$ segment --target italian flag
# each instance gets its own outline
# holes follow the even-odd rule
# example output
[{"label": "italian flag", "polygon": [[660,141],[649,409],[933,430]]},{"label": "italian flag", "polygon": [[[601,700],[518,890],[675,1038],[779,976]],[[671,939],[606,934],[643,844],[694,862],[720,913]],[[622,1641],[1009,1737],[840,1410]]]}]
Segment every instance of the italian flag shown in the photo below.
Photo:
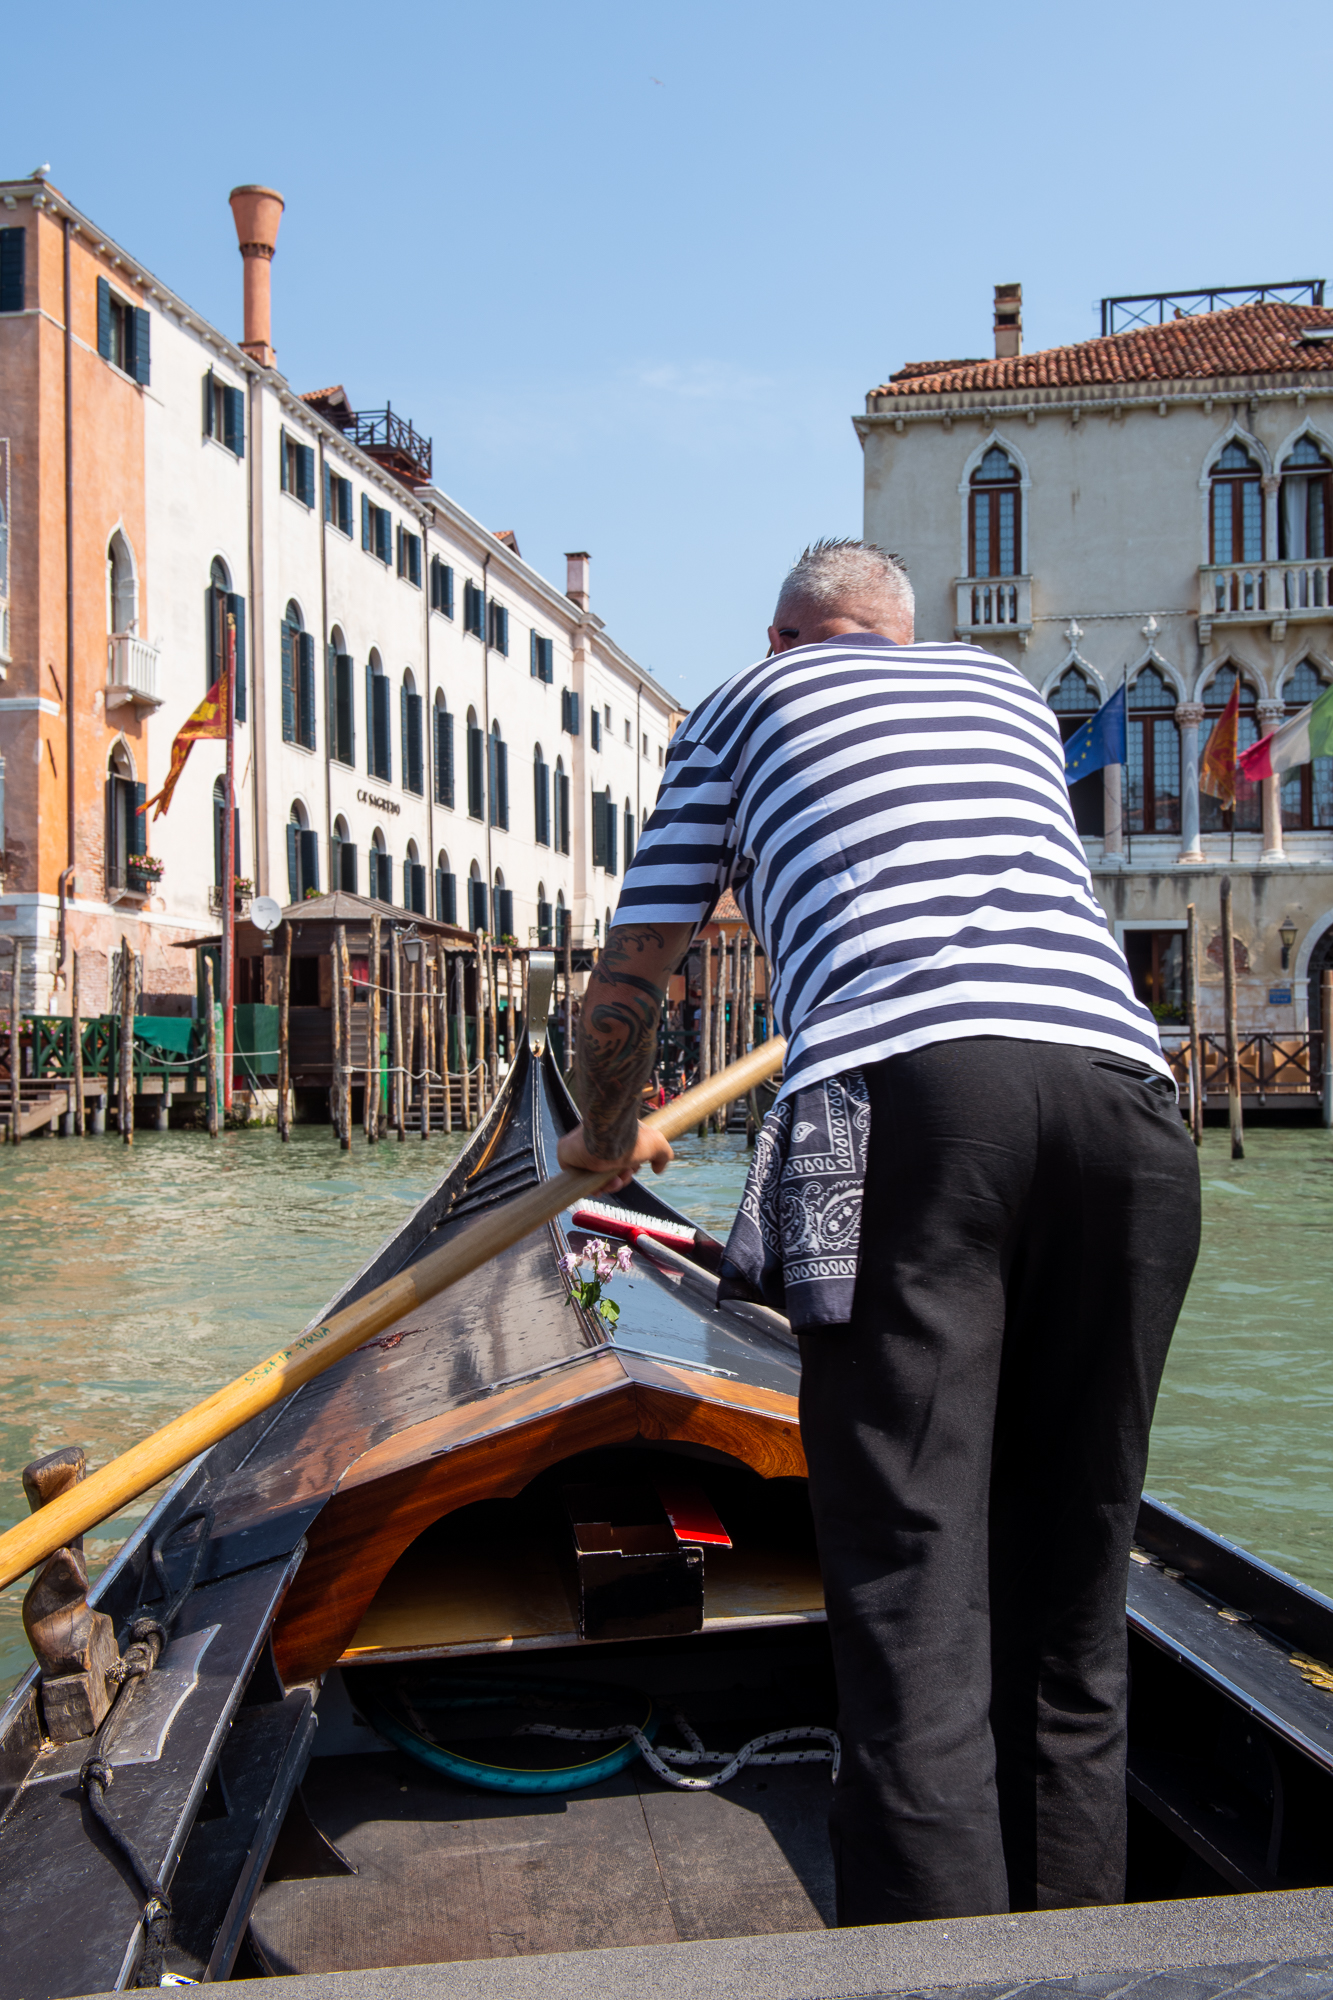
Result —
[{"label": "italian flag", "polygon": [[1240,754],[1237,762],[1246,779],[1253,782],[1310,762],[1317,757],[1333,755],[1333,685],[1307,708]]}]

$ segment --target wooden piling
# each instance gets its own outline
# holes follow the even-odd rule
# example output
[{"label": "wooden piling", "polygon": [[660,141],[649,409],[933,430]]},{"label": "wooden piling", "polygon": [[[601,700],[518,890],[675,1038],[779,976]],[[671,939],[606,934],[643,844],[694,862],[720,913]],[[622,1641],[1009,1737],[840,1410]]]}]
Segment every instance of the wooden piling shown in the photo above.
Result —
[{"label": "wooden piling", "polygon": [[565,1076],[572,1076],[574,1059],[572,1003],[572,940],[570,914],[565,912],[563,963],[565,991],[564,998],[564,1034]]},{"label": "wooden piling", "polygon": [[[726,982],[727,952],[725,933],[721,933],[719,939],[713,1012],[713,1049],[711,1053],[712,1073],[718,1073],[725,1065],[725,1049],[727,998]],[[711,1123],[714,1132],[725,1132],[726,1106],[713,1111]]]},{"label": "wooden piling", "polygon": [[466,1032],[465,989],[466,961],[464,954],[458,951],[454,956],[455,998],[455,1024],[460,1080],[460,1107],[463,1131],[471,1129],[470,1081]]},{"label": "wooden piling", "polygon": [[[697,1082],[702,1083],[712,1074],[712,956],[711,939],[704,937],[701,947],[701,1003],[697,1018],[698,1034],[698,1066]],[[698,1127],[698,1135],[701,1139],[709,1128],[706,1118]]]},{"label": "wooden piling", "polygon": [[368,1062],[364,1109],[365,1134],[368,1144],[377,1144],[379,1139],[381,1084],[380,1046],[381,1024],[381,917],[376,910],[371,917],[368,966],[367,1009]]},{"label": "wooden piling", "polygon": [[1333,970],[1326,970],[1321,976],[1322,1070],[1322,1122],[1325,1128],[1333,1127]]},{"label": "wooden piling", "polygon": [[407,1070],[404,1052],[402,993],[402,968],[403,958],[399,933],[396,925],[391,934],[391,1006],[392,1012],[391,1039],[393,1071],[393,1123],[397,1141],[401,1143],[405,1137]]},{"label": "wooden piling", "polygon": [[132,1147],[134,1130],[134,1070],[133,1057],[135,993],[135,959],[127,939],[122,935],[122,979],[119,1066],[119,1121],[123,1144]]},{"label": "wooden piling", "polygon": [[1232,1159],[1244,1158],[1244,1145],[1239,1054],[1238,1048],[1231,877],[1227,875],[1222,878],[1220,890],[1224,977],[1225,1021],[1228,1096]]},{"label": "wooden piling", "polygon": [[22,1030],[21,985],[22,947],[20,939],[16,936],[12,940],[11,971],[12,986],[11,992],[9,1060],[11,1081],[9,1138],[13,1144],[19,1143],[21,1124],[21,1046]]},{"label": "wooden piling", "polygon": [[475,934],[476,985],[474,1024],[477,1088],[476,1100],[478,1120],[485,1115],[487,1107],[486,1089],[484,972],[485,968],[484,933],[479,927]]},{"label": "wooden piling", "polygon": [[496,969],[496,953],[493,939],[488,937],[486,941],[487,983],[487,1010],[489,1053],[489,1094],[492,1102],[498,1093],[499,1083],[498,1006],[498,985]]},{"label": "wooden piling", "polygon": [[340,992],[339,1099],[339,1133],[341,1150],[350,1150],[352,1126],[351,1109],[352,1095],[351,992],[350,966],[345,924],[337,926],[335,972]]},{"label": "wooden piling", "polygon": [[71,996],[72,1069],[75,1098],[74,1109],[74,1133],[83,1137],[86,1132],[84,1101],[84,1076],[81,1034],[82,1030],[80,980],[80,953],[74,949],[72,957]]},{"label": "wooden piling", "polygon": [[210,1137],[215,1138],[219,1135],[218,1094],[217,1032],[212,960],[209,954],[204,953],[204,975],[206,1022],[205,1044],[206,1048],[205,1078],[206,1082],[206,1129]]},{"label": "wooden piling", "polygon": [[1202,1145],[1204,1115],[1205,1083],[1199,1020],[1199,931],[1196,906],[1191,902],[1187,907],[1186,952],[1186,1015],[1188,1027],[1191,1088],[1191,1129],[1196,1147]]},{"label": "wooden piling", "polygon": [[335,1138],[341,1139],[340,1123],[342,1101],[341,1078],[342,1044],[341,1021],[341,981],[336,938],[330,953],[331,983],[331,1061],[330,1104],[331,1120]]},{"label": "wooden piling", "polygon": [[430,1097],[432,1074],[429,1046],[429,1018],[428,977],[429,969],[423,946],[419,970],[414,966],[414,977],[417,981],[417,1003],[421,1114],[420,1123],[420,1134],[423,1141],[430,1136]]},{"label": "wooden piling", "polygon": [[278,1126],[280,1141],[289,1143],[291,1122],[290,1081],[290,998],[293,925],[284,921],[284,954],[280,977],[279,1007],[278,1092]]},{"label": "wooden piling", "polygon": [[505,1052],[507,1068],[512,1068],[515,1052],[514,971],[513,948],[506,944],[505,951]]},{"label": "wooden piling", "polygon": [[449,1053],[450,1024],[448,998],[448,960],[441,940],[437,938],[435,942],[438,990],[440,1069],[443,1088],[443,1130],[447,1136],[453,1131],[451,1075]]}]

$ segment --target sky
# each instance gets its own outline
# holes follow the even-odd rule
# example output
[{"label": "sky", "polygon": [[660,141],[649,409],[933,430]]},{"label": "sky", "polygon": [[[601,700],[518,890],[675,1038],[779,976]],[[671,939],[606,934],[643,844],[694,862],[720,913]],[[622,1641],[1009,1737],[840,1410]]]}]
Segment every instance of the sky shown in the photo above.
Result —
[{"label": "sky", "polygon": [[1333,57],[1333,10],[1325,4],[1118,4],[791,4],[791,0],[678,0],[672,8],[572,1],[385,11],[326,0],[222,11],[123,0],[115,13],[74,0],[53,17],[9,2],[4,32],[8,76],[0,175],[16,178],[45,163],[67,197],[219,327],[239,339],[243,276],[226,194],[245,181],[275,186],[287,202],[272,272],[277,363],[297,391],[342,382],[356,408],[392,406],[433,439],[435,482],[490,528],[515,530],[523,556],[563,588],[565,550],[591,551],[593,610],[684,707],[761,653],[778,582],[809,539],[861,532],[861,453],[851,422],[868,390],[907,360],[992,353],[993,284],[1022,281],[1026,350],[1092,337],[1102,295],[1333,276],[1317,102],[1301,95]]}]

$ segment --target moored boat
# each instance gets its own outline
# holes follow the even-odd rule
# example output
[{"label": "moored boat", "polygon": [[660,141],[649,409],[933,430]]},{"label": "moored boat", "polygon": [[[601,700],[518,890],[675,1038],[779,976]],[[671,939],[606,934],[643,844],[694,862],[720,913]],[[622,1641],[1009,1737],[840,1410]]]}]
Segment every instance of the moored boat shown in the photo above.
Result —
[{"label": "moored boat", "polygon": [[[718,1298],[719,1243],[638,1182],[598,1208],[572,1211],[397,1323],[185,1468],[89,1596],[127,1655],[143,1618],[169,1628],[153,1670],[127,1684],[98,1735],[50,1741],[53,1689],[33,1669],[0,1714],[0,1882],[9,1916],[0,1993],[31,2000],[177,1977],[207,1980],[816,1928],[833,1920],[831,1872],[823,1835],[836,1709],[797,1421],[798,1353],[787,1323],[762,1306]],[[1147,1899],[1327,1882],[1333,1746],[1333,1604],[1166,1508],[1144,1501],[1127,1607],[1133,1664],[1130,1895]],[[325,1316],[428,1255],[474,1218],[553,1171],[557,1141],[578,1117],[544,1043],[543,978],[533,969],[533,1021],[490,1116],[439,1186],[330,1304]],[[615,1326],[573,1297],[563,1259],[607,1230],[633,1243],[633,1268],[614,1280]]]}]

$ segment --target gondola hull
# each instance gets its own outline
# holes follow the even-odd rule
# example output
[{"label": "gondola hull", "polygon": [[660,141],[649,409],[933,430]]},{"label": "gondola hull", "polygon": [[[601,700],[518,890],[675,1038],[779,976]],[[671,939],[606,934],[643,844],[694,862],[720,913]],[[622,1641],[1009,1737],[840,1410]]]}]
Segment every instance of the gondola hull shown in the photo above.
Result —
[{"label": "gondola hull", "polygon": [[[700,1232],[687,1255],[640,1236],[614,1331],[574,1301],[560,1259],[586,1235],[568,1214],[387,1331],[185,1469],[91,1594],[121,1634],[198,1560],[197,1573],[156,1671],[129,1691],[107,1799],[122,1832],[173,1904],[167,1966],[190,1978],[507,1954],[540,1948],[817,1926],[832,1917],[823,1821],[829,1767],[808,1764],[748,1783],[744,1843],[719,1794],[671,1794],[638,1763],[595,1787],[561,1819],[572,1885],[564,1902],[510,1870],[488,1793],[404,1760],[368,1719],[484,1676],[590,1676],[689,1699],[725,1729],[737,1702],[749,1722],[830,1724],[834,1703],[798,1429],[798,1348],[777,1314],[717,1297],[718,1244]],[[1127,1606],[1133,1664],[1131,1894],[1148,1897],[1322,1884],[1333,1874],[1333,1679],[1305,1662],[1333,1660],[1333,1605],[1165,1508],[1144,1502]],[[111,1990],[136,1983],[145,1946],[143,1883],[91,1813],[78,1776],[88,1745],[46,1745],[35,1671],[0,1713],[0,1882],[9,1914],[0,2000]],[[475,1215],[553,1171],[556,1141],[577,1117],[536,1025],[487,1121],[440,1185],[325,1310],[348,1303],[437,1247]],[[657,1497],[682,1483],[729,1528],[699,1558],[622,1534],[609,1557],[571,1531],[571,1493]],[[707,1862],[683,1902],[634,1886],[631,1830],[657,1816],[664,1841]],[[349,1827],[394,1826],[394,1799],[420,1807],[432,1828],[382,1870],[338,1852]],[[473,1854],[491,1855],[489,1882],[508,1883],[503,1921],[460,1890]],[[686,1224],[653,1189],[636,1184],[615,1198],[645,1223]],[[391,1884],[433,1852],[444,1874],[398,1902]],[[623,1885],[590,1917],[579,1885],[600,1867]]]}]

